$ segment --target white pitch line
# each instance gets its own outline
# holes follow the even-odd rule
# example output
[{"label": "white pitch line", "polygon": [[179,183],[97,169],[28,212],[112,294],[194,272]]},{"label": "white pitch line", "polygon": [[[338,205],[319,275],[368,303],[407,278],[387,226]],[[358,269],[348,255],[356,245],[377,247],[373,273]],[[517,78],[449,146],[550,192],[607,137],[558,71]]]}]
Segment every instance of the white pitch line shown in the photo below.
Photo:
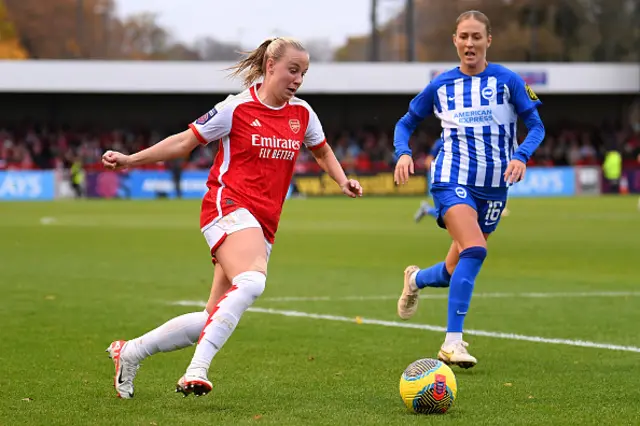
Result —
[{"label": "white pitch line", "polygon": [[[378,320],[358,317],[357,319],[353,317],[338,316],[286,310],[279,310],[266,308],[252,307],[247,311],[257,313],[261,313],[291,317],[299,317],[311,319],[384,326],[391,327],[425,330],[439,332],[447,332],[445,327],[426,324],[417,324],[402,322]],[[616,345],[612,344],[578,340],[539,337],[508,333],[495,332],[479,330],[465,330],[465,334],[503,339],[525,341],[539,343],[543,343],[592,348],[640,353],[640,347]],[[171,304],[185,306],[196,306],[201,307],[207,305],[203,302],[199,301],[178,301]]]},{"label": "white pitch line", "polygon": [[[600,297],[640,297],[640,292],[566,292],[562,293],[558,292],[542,293],[536,292],[514,293],[474,293],[472,298],[577,298]],[[371,295],[351,296],[335,297],[323,296],[299,297],[295,296],[287,297],[268,297],[259,299],[265,302],[322,302],[345,301],[364,301],[387,300],[396,300],[400,295],[395,295]],[[449,293],[445,292],[441,294],[421,294],[420,299],[447,299]]]}]

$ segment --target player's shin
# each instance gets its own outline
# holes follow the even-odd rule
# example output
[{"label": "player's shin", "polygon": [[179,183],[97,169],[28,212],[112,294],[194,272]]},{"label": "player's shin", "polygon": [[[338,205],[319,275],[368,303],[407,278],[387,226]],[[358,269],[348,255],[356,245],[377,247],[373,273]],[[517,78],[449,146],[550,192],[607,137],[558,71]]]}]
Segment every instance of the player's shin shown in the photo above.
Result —
[{"label": "player's shin", "polygon": [[147,357],[159,352],[168,352],[184,348],[195,344],[208,318],[208,313],[206,311],[188,313],[174,318],[142,336],[127,342],[122,353],[122,357],[128,361],[138,363]]},{"label": "player's shin", "polygon": [[202,374],[202,370],[207,371],[213,358],[226,342],[234,330],[243,314],[264,291],[266,282],[266,277],[262,272],[249,271],[237,275],[232,281],[232,286],[220,300],[212,312],[202,332],[192,360],[186,373]]},{"label": "player's shin", "polygon": [[445,262],[441,262],[428,268],[416,272],[415,280],[416,288],[421,289],[427,287],[449,287],[451,277],[446,268]]},{"label": "player's shin", "polygon": [[468,248],[460,253],[460,258],[451,278],[448,305],[447,341],[454,340],[461,340],[464,320],[468,310],[472,296],[475,280],[480,271],[482,265],[487,254],[486,248],[478,246]]}]

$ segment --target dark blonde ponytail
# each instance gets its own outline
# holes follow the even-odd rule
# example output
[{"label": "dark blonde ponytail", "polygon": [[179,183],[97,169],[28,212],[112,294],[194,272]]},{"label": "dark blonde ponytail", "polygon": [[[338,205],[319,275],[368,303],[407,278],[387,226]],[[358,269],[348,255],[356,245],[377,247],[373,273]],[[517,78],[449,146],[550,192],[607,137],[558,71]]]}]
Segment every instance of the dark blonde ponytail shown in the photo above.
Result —
[{"label": "dark blonde ponytail", "polygon": [[277,61],[283,56],[285,51],[288,46],[292,46],[298,50],[307,51],[300,42],[294,39],[285,37],[279,37],[277,38],[271,38],[266,40],[255,49],[249,52],[241,52],[247,56],[229,69],[233,70],[231,74],[232,77],[243,75],[243,82],[246,87],[250,86],[261,77],[263,77],[266,71],[266,64],[268,59],[272,58]]}]

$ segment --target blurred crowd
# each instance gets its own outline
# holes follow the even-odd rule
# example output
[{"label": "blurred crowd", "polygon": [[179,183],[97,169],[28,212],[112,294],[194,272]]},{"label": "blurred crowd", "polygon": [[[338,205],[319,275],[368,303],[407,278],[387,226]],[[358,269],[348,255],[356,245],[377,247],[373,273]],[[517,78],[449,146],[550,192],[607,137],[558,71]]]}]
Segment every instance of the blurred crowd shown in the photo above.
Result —
[{"label": "blurred crowd", "polygon": [[[167,135],[154,131],[142,131],[122,130],[101,131],[65,128],[53,128],[42,126],[16,128],[0,126],[0,170],[15,169],[63,169],[80,162],[85,170],[99,169],[101,155],[108,149],[113,149],[126,153],[132,153],[159,141]],[[640,129],[632,129],[606,123],[598,126],[588,127],[566,124],[547,128],[546,139],[531,160],[530,165],[545,166],[582,165],[600,165],[607,151],[618,150],[627,164],[636,163],[640,148]],[[393,128],[385,131],[364,128],[353,131],[327,131],[327,137],[343,167],[349,172],[371,172],[391,170],[394,164],[393,145]],[[417,169],[424,169],[424,161],[437,135],[418,130],[411,140]],[[210,167],[218,144],[197,148],[183,166],[187,169],[206,169]],[[296,173],[312,173],[320,170],[308,150],[301,150],[296,166]],[[159,164],[150,167],[162,169],[166,165]]]}]

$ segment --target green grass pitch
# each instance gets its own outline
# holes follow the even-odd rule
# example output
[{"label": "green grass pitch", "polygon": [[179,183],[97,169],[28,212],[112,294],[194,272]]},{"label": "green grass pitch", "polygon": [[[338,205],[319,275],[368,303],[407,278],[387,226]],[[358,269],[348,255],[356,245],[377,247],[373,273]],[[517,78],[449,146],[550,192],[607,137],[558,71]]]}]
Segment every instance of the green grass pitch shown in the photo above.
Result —
[{"label": "green grass pitch", "polygon": [[[410,198],[323,198],[287,200],[270,266],[266,292],[254,307],[273,312],[247,312],[230,340],[213,362],[210,376],[215,388],[207,397],[184,399],[173,390],[193,354],[193,348],[152,357],[143,363],[136,381],[135,399],[118,400],[112,386],[112,364],[104,351],[112,340],[133,338],[179,314],[201,308],[171,304],[179,300],[202,301],[208,297],[212,271],[206,243],[199,231],[199,201],[80,201],[0,204],[0,366],[0,425],[162,425],[191,424],[214,425],[405,425],[422,424],[506,425],[633,424],[640,422],[640,279],[640,214],[635,197],[515,199],[509,201],[510,212],[489,241],[489,255],[479,278],[465,327],[490,333],[464,336],[480,363],[472,370],[455,369],[459,389],[458,398],[446,415],[424,417],[407,413],[398,395],[399,377],[406,366],[418,358],[435,356],[444,336],[442,332],[355,322],[355,318],[401,323],[395,312],[404,267],[409,264],[427,266],[444,258],[450,239],[429,217],[416,225],[411,218],[420,199]],[[446,325],[446,289],[426,289],[417,316],[404,324]],[[280,311],[341,316],[352,322],[278,315]],[[512,335],[568,340],[560,343],[513,340]],[[606,345],[600,348],[573,346],[578,340]]]}]

